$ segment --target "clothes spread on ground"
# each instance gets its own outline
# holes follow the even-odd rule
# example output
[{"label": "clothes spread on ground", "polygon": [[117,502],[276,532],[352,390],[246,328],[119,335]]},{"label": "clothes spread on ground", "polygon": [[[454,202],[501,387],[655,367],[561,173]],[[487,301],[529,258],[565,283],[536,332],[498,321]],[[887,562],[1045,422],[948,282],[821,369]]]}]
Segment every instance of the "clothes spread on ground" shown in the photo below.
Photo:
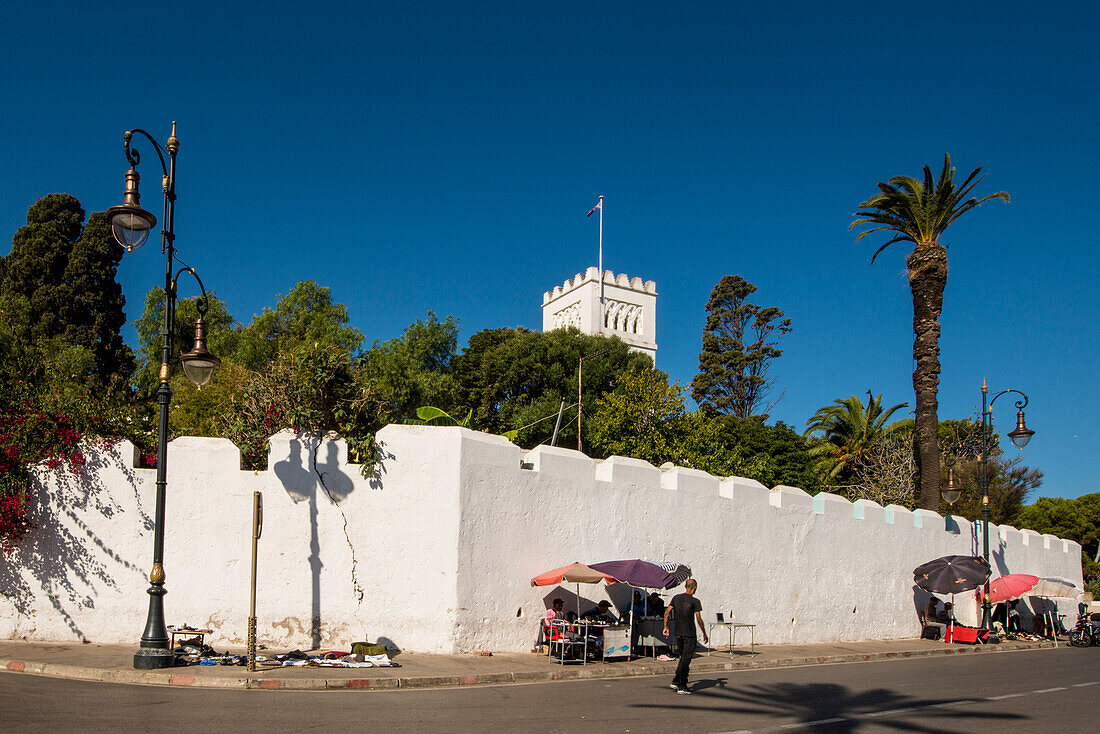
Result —
[{"label": "clothes spread on ground", "polygon": [[[279,667],[318,667],[343,668],[402,667],[397,663],[391,660],[385,650],[385,646],[372,646],[375,649],[381,648],[382,652],[378,654],[366,654],[332,650],[309,655],[297,649],[277,656],[257,655],[256,660],[257,664],[266,668]],[[225,654],[219,653],[208,645],[199,645],[185,643],[176,648],[176,653],[181,662],[206,666],[216,665],[235,666],[247,666],[247,656],[238,654]]]}]

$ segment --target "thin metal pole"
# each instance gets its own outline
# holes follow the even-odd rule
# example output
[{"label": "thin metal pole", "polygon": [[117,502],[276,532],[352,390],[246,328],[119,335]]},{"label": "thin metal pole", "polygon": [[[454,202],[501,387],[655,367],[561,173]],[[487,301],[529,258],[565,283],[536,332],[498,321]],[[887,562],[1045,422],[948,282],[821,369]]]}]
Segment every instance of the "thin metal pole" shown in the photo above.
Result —
[{"label": "thin metal pole", "polygon": [[578,416],[577,421],[578,425],[577,450],[583,452],[581,432],[582,426],[582,414],[583,410],[582,395],[582,374],[584,357],[579,358],[578,369]]},{"label": "thin metal pole", "polygon": [[247,670],[256,671],[256,601],[258,541],[262,533],[262,493],[254,490],[253,499],[252,545],[251,570],[250,602],[247,637]]},{"label": "thin metal pole", "polygon": [[604,286],[603,251],[602,243],[603,239],[603,204],[604,196],[600,194],[598,203],[600,208],[599,223],[599,271],[600,293],[600,319],[597,333],[602,334],[604,325],[605,315]]},{"label": "thin metal pole", "polygon": [[[990,564],[989,537],[989,497],[988,456],[990,448],[991,430],[991,419],[987,398],[988,388],[984,377],[981,389],[982,395],[982,460],[980,466],[980,482],[982,490],[983,550],[984,559]],[[982,606],[983,610],[982,625],[983,629],[990,629],[991,618],[990,581],[988,577],[985,582]]]},{"label": "thin metal pole", "polygon": [[556,444],[562,421],[564,410],[564,400],[562,398],[552,438],[551,445],[556,447]]}]

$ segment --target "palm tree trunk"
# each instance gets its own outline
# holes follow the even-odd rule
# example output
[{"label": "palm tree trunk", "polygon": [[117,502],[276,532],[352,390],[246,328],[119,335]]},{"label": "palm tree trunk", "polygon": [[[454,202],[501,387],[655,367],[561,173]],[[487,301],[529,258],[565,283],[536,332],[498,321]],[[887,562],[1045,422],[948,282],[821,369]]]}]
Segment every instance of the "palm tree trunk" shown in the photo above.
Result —
[{"label": "palm tree trunk", "polygon": [[938,511],[940,503],[940,460],[937,431],[938,427],[939,340],[940,330],[938,319],[942,311],[942,303],[948,268],[946,250],[938,242],[926,242],[917,245],[907,259],[908,273],[913,301],[914,357],[915,423],[916,477],[920,509]]}]

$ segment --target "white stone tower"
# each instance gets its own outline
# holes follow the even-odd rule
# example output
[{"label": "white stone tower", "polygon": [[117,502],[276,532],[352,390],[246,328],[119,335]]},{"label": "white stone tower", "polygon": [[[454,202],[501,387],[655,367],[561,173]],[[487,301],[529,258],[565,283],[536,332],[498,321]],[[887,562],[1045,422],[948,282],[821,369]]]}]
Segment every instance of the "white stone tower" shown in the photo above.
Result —
[{"label": "white stone tower", "polygon": [[655,332],[656,287],[654,281],[643,281],[637,277],[631,278],[625,274],[615,274],[608,269],[603,272],[602,290],[598,267],[589,267],[584,275],[579,274],[543,295],[543,331],[572,326],[589,335],[617,336],[629,345],[632,350],[645,353],[655,360],[657,346]]}]

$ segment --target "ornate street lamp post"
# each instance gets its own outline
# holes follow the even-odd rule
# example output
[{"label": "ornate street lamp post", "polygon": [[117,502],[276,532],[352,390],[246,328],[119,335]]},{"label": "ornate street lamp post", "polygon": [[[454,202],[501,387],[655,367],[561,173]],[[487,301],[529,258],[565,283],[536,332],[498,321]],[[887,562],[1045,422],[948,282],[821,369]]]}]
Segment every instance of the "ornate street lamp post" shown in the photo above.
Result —
[{"label": "ornate street lamp post", "polygon": [[[186,271],[197,280],[202,296],[199,301],[194,343],[191,350],[180,355],[185,374],[199,389],[208,382],[220,360],[207,350],[204,317],[209,305],[205,289],[196,272],[188,266],[174,273],[174,244],[175,162],[179,147],[174,121],[172,131],[163,149],[145,130],[135,129],[124,133],[124,154],[131,167],[126,174],[124,203],[107,209],[107,216],[116,240],[130,252],[142,246],[157,223],[155,216],[140,207],[139,176],[136,170],[141,155],[129,146],[134,133],[142,134],[153,147],[162,165],[163,212],[162,249],[166,257],[165,296],[160,373],[157,394],[159,410],[157,468],[153,560],[148,591],[149,605],[146,626],[132,666],[138,669],[155,669],[173,666],[175,661],[170,645],[163,612],[164,580],[163,558],[167,461],[168,414],[171,397],[169,380],[177,297],[177,282],[179,275]],[[169,164],[165,163],[164,152],[169,156]]]},{"label": "ornate street lamp post", "polygon": [[[1012,443],[1020,449],[1024,448],[1035,433],[1026,427],[1023,409],[1029,404],[1027,395],[1015,389],[1006,389],[996,394],[992,399],[988,399],[988,388],[984,378],[981,388],[982,398],[982,425],[977,437],[980,463],[979,480],[982,493],[982,518],[983,556],[988,563],[990,559],[989,542],[989,454],[993,444],[992,419],[992,406],[998,398],[1007,393],[1015,393],[1023,399],[1016,402],[1017,414],[1016,428],[1007,434]],[[953,460],[949,465],[948,483],[941,490],[941,495],[946,502],[953,504],[959,498],[961,490],[955,487]],[[987,578],[984,588],[982,606],[983,610],[982,627],[990,630],[991,618],[990,583]]]}]

